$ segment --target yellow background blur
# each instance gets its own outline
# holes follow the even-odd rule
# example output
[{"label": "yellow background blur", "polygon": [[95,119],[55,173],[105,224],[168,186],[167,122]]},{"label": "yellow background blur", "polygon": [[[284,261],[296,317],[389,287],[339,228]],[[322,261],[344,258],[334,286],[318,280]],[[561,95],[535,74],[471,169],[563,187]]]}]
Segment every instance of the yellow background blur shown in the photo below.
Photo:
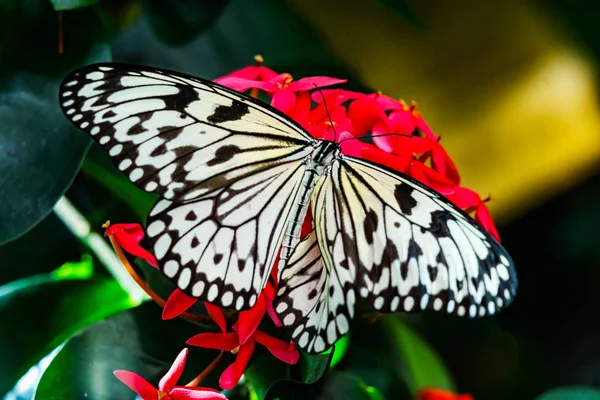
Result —
[{"label": "yellow background blur", "polygon": [[600,119],[593,62],[557,22],[531,3],[515,0],[498,2],[430,0],[409,1],[409,5],[423,24],[421,28],[379,4],[368,0],[295,0],[295,8],[319,30],[332,51],[367,85],[393,97],[417,101],[418,109],[435,132],[443,137],[442,142],[457,165],[464,185],[478,191],[483,197],[492,194],[491,210],[500,223],[516,217],[547,198],[575,184],[597,168],[600,152]]}]

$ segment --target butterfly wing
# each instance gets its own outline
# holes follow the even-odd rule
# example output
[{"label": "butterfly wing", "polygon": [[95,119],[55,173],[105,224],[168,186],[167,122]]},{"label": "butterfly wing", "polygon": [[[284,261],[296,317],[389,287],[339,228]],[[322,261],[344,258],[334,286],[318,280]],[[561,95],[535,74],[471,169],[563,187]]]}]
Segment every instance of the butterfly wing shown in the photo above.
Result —
[{"label": "butterfly wing", "polygon": [[[513,262],[503,247],[462,211],[436,192],[406,176],[364,160],[342,156],[317,183],[313,196],[314,239],[318,243],[325,273],[307,266],[317,255],[304,256],[302,244],[295,249],[290,259],[300,258],[302,262],[287,267],[295,267],[294,274],[283,271],[275,307],[285,325],[291,330],[298,345],[307,351],[318,352],[330,346],[348,331],[349,319],[353,317],[356,298],[362,298],[380,312],[435,310],[471,317],[490,315],[511,302],[516,292],[517,284]],[[302,280],[295,276],[301,270],[310,276]]]},{"label": "butterfly wing", "polygon": [[239,309],[250,307],[264,285],[283,234],[284,226],[304,170],[303,160],[310,152],[314,139],[288,117],[254,99],[209,81],[165,70],[122,64],[94,64],[75,71],[64,80],[60,90],[60,102],[65,115],[77,126],[89,133],[108,153],[117,167],[138,187],[162,196],[149,215],[147,230],[161,269],[186,293],[212,301],[223,306],[233,306]]}]

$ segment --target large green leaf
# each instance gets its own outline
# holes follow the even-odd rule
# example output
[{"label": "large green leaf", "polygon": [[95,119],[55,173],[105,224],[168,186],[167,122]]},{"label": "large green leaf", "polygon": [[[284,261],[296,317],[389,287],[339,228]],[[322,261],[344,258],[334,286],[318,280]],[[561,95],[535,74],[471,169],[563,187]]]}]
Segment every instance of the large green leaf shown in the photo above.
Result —
[{"label": "large green leaf", "polygon": [[384,320],[385,327],[393,344],[395,352],[394,356],[402,361],[402,366],[398,371],[407,383],[414,396],[420,389],[426,387],[434,387],[454,391],[455,387],[452,379],[446,367],[434,349],[415,332],[402,320],[394,316],[387,316]]},{"label": "large green leaf", "polygon": [[91,323],[131,306],[131,302],[128,296],[115,281],[105,278],[90,277],[91,269],[89,258],[80,263],[68,263],[52,273],[25,278],[0,287],[0,318],[3,327],[0,332],[0,393],[6,393],[26,371],[75,332]]},{"label": "large green leaf", "polygon": [[588,387],[578,386],[574,386],[572,387],[566,387],[558,388],[550,390],[539,396],[538,396],[536,400],[600,400],[600,390]]},{"label": "large green leaf", "polygon": [[[76,400],[85,398],[96,399],[133,399],[136,395],[112,375],[114,370],[121,369],[136,372],[155,385],[168,369],[179,352],[186,346],[185,341],[193,335],[212,327],[193,324],[180,319],[162,321],[160,308],[155,303],[147,303],[132,309],[121,313],[91,326],[72,337],[61,350],[43,375],[36,392],[36,399],[49,399]],[[180,383],[185,384],[195,377],[218,355],[218,351],[191,347],[186,367]],[[219,375],[229,362],[228,357],[224,357],[215,371],[209,374],[202,385],[216,388]]]},{"label": "large green leaf", "polygon": [[367,385],[357,377],[350,373],[338,371],[332,371],[325,375],[320,385],[316,384],[308,385],[293,381],[281,381],[272,386],[265,397],[266,400],[286,400],[307,399],[330,400],[344,400],[348,399],[357,400],[383,400],[384,396],[377,388]]},{"label": "large green leaf", "polygon": [[198,0],[194,1],[182,0],[173,0],[168,2],[161,0],[141,0],[142,5],[150,23],[157,35],[159,37],[166,42],[174,44],[180,44],[190,40],[209,27],[219,16],[229,2],[225,0]]},{"label": "large green leaf", "polygon": [[[32,74],[18,74],[0,82],[0,159],[0,219],[2,223],[0,227],[0,244],[15,238],[25,232],[47,215],[69,186],[78,170],[84,155],[90,144],[89,137],[72,126],[60,110],[58,102],[58,86],[61,80]],[[106,44],[95,48],[88,62],[109,60],[110,52]]]}]

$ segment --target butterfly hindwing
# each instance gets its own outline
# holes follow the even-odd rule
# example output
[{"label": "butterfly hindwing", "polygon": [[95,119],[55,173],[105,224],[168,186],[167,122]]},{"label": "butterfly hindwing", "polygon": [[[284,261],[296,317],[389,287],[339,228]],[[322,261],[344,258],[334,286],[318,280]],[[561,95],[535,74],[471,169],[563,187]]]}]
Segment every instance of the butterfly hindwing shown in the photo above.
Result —
[{"label": "butterfly hindwing", "polygon": [[164,273],[177,284],[179,288],[191,296],[204,299],[220,306],[247,309],[253,305],[264,286],[279,249],[288,218],[305,168],[301,160],[277,166],[225,185],[209,195],[184,203],[176,203],[160,199],[148,216],[147,232],[154,245],[154,253]]},{"label": "butterfly hindwing", "polygon": [[439,194],[410,178],[363,160],[344,156],[332,169],[337,188],[344,196],[355,237],[346,244],[348,260],[359,270],[356,288],[359,296],[369,300],[375,309],[383,312],[433,310],[474,317],[493,314],[511,302],[516,291],[516,277],[514,266],[507,252],[471,218]]},{"label": "butterfly hindwing", "polygon": [[[275,309],[282,318],[289,316],[287,325],[299,347],[310,352],[317,352],[330,346],[348,331],[348,321],[352,318],[357,298],[362,298],[376,310],[381,312],[435,310],[471,317],[491,315],[511,302],[516,291],[516,277],[513,264],[505,250],[471,218],[439,194],[408,177],[364,160],[342,156],[317,183],[312,200],[315,231],[294,250],[290,259],[299,258],[305,262],[290,263],[282,273]],[[309,244],[314,253],[304,251]],[[316,249],[322,258],[317,259]]]}]

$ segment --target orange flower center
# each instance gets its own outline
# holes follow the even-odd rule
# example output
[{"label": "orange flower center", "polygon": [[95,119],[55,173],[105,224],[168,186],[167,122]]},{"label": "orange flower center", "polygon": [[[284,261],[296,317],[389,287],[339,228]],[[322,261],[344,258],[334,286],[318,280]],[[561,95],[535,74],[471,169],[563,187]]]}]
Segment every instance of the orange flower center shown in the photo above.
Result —
[{"label": "orange flower center", "polygon": [[170,399],[170,396],[166,393],[159,390],[158,391],[158,400],[165,400]]},{"label": "orange flower center", "polygon": [[290,83],[291,83],[293,79],[291,75],[289,74],[284,74],[284,75],[283,79],[281,83],[278,83],[278,88],[282,89],[283,88],[287,88],[289,84]]}]

